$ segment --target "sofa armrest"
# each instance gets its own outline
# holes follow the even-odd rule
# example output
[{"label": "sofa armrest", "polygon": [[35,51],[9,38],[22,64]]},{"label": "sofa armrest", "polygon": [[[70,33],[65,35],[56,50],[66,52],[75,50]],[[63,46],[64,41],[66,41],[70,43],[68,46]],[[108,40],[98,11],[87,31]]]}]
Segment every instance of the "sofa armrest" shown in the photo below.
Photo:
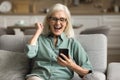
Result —
[{"label": "sofa armrest", "polygon": [[108,67],[107,76],[107,80],[120,80],[120,63],[118,62],[113,62],[109,64]]}]

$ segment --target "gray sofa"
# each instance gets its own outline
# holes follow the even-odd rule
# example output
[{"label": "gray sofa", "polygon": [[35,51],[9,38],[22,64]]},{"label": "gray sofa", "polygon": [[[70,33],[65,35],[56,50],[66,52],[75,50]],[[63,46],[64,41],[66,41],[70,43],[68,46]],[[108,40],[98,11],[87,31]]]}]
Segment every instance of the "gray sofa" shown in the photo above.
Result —
[{"label": "gray sofa", "polygon": [[[29,38],[30,40],[31,36],[32,35],[3,35],[1,36],[0,37],[0,80],[24,80],[25,75],[28,73],[29,73],[31,67],[29,63],[30,61],[26,56],[24,52],[25,46]],[[101,34],[91,34],[87,35],[82,35],[76,36],[76,40],[77,38],[83,46],[84,48],[87,52],[94,69],[95,73],[93,74],[96,75],[98,78],[98,80],[106,80],[107,77],[105,73],[106,73],[107,69],[107,39],[105,35]],[[71,80],[81,80],[75,72],[75,75],[73,79]],[[113,79],[108,79],[111,80],[115,80]]]}]

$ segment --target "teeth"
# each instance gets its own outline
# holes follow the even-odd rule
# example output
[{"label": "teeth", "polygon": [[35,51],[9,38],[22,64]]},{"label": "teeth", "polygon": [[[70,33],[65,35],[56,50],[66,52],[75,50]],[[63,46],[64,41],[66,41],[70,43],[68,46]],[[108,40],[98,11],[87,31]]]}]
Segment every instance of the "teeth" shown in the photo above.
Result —
[{"label": "teeth", "polygon": [[60,28],[60,26],[55,26],[55,28]]},{"label": "teeth", "polygon": [[61,29],[61,27],[59,26],[55,26],[55,29]]}]

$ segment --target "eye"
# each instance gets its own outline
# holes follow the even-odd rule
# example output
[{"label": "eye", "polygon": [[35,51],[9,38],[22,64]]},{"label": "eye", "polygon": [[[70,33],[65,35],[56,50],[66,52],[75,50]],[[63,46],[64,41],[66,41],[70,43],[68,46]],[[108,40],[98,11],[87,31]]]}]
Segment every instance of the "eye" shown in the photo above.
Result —
[{"label": "eye", "polygon": [[66,18],[60,18],[59,20],[63,22],[66,21]]},{"label": "eye", "polygon": [[49,17],[49,19],[53,22],[59,21],[62,22],[66,22],[68,20],[66,18],[60,17],[62,18],[53,17]]},{"label": "eye", "polygon": [[51,21],[52,20],[56,21],[58,19],[54,17],[51,17]]}]

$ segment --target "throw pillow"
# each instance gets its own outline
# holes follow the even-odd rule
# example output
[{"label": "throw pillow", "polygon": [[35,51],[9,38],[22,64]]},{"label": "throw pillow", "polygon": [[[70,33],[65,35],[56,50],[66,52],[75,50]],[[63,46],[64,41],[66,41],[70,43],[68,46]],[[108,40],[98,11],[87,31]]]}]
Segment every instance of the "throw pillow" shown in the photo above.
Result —
[{"label": "throw pillow", "polygon": [[108,35],[108,34],[110,30],[110,27],[112,26],[98,26],[100,27],[95,27],[86,29],[79,34],[101,34]]},{"label": "throw pillow", "polygon": [[27,73],[29,69],[29,65],[28,67],[29,64],[29,61],[25,54],[18,52],[14,52],[10,51],[0,50],[0,80],[24,80],[24,78]]}]

